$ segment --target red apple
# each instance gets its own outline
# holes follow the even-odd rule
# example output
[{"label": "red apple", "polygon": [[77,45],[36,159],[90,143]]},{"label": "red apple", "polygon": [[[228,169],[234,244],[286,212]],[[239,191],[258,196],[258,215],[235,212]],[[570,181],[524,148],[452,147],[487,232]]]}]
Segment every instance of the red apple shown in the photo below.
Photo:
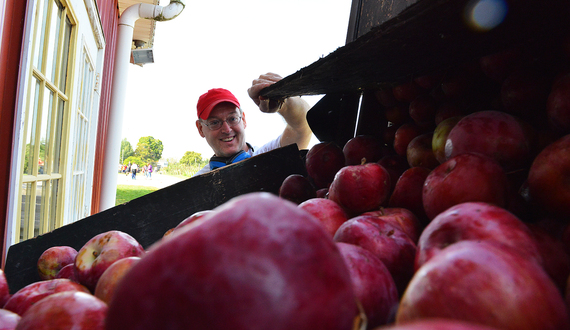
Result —
[{"label": "red apple", "polygon": [[202,218],[206,215],[213,212],[212,210],[202,210],[204,211],[199,211],[192,214],[183,220],[175,227],[168,230],[163,236],[164,237],[168,236],[173,233],[173,232]]},{"label": "red apple", "polygon": [[402,125],[407,122],[409,122],[412,120],[409,115],[409,104],[407,103],[398,102],[398,103],[392,106],[388,107],[384,110],[384,114],[386,118],[392,125],[392,127],[398,127]]},{"label": "red apple", "polygon": [[542,259],[537,242],[529,228],[519,219],[511,213],[504,209],[488,203],[469,202],[456,205],[441,213],[430,222],[423,231],[418,242],[415,263],[416,270],[425,263],[448,247],[461,241],[469,240],[478,241],[490,241],[510,247],[519,252],[527,259],[542,265]]},{"label": "red apple", "polygon": [[541,267],[535,262],[510,248],[485,241],[462,241],[446,248],[423,265],[415,274],[401,300],[396,317],[396,325],[428,318],[446,318],[466,321],[508,330],[569,329],[570,323],[567,310],[560,292]]},{"label": "red apple", "polygon": [[398,180],[388,202],[389,207],[403,208],[412,212],[419,220],[423,227],[429,222],[424,209],[422,197],[424,183],[431,171],[430,169],[419,167],[414,167],[405,171]]},{"label": "red apple", "polygon": [[522,58],[520,50],[515,48],[511,48],[499,52],[481,57],[479,63],[482,70],[485,75],[495,81],[501,83],[512,73],[521,66],[521,58]]},{"label": "red apple", "polygon": [[414,81],[417,85],[425,90],[430,90],[434,88],[442,82],[443,77],[443,73],[439,72],[434,72],[432,73],[420,76],[414,78]]},{"label": "red apple", "polygon": [[57,273],[56,278],[63,278],[71,280],[77,283],[79,283],[79,281],[77,277],[77,273],[74,262],[71,264],[65,266]]},{"label": "red apple", "polygon": [[423,125],[427,123],[432,124],[434,123],[437,109],[437,103],[431,95],[427,94],[424,94],[419,96],[415,99],[409,104],[409,114],[412,119],[418,124]]},{"label": "red apple", "polygon": [[52,295],[43,299],[32,306],[22,317],[17,327],[18,330],[73,330],[77,329],[86,330],[105,330],[105,320],[108,308],[107,304],[90,294],[82,292],[60,292]]},{"label": "red apple", "polygon": [[550,126],[557,132],[561,134],[570,134],[570,128],[570,74],[566,74],[558,80],[551,90],[547,100],[547,118]]},{"label": "red apple", "polygon": [[75,264],[77,275],[79,282],[84,285],[93,292],[98,280],[103,273],[112,263],[123,258],[143,255],[145,251],[138,241],[128,234],[121,231],[113,230],[96,235],[91,239],[80,249],[76,258]]},{"label": "red apple", "polygon": [[272,329],[276,330],[285,329],[349,329],[358,313],[350,275],[342,257],[334,242],[314,217],[294,204],[269,193],[257,192],[236,197],[215,209],[216,213],[198,226],[183,230],[169,239],[163,240],[150,248],[148,253],[122,279],[109,306],[106,330],[153,329]]},{"label": "red apple", "polygon": [[5,304],[9,299],[11,296],[9,289],[9,286],[4,272],[1,268],[0,271],[0,308],[5,305]]},{"label": "red apple", "polygon": [[360,165],[364,158],[366,162],[376,162],[382,158],[386,153],[386,147],[380,139],[374,136],[368,135],[359,135],[347,141],[343,148],[343,152],[345,157],[345,165]]},{"label": "red apple", "polygon": [[445,154],[445,147],[448,135],[451,130],[463,116],[455,116],[446,119],[440,122],[436,127],[433,133],[432,146],[433,153],[438,162],[441,163],[446,162],[447,158]]},{"label": "red apple", "polygon": [[547,213],[558,219],[567,223],[570,216],[570,135],[566,135],[543,149],[534,160],[530,168],[528,176],[528,186],[531,200],[536,203]]},{"label": "red apple", "polygon": [[364,216],[372,216],[371,221],[376,222],[376,219],[382,221],[383,221],[398,227],[408,235],[416,245],[423,228],[423,227],[419,220],[412,212],[407,209],[398,207],[388,207],[386,208],[380,208],[379,210],[366,212],[361,215]]},{"label": "red apple", "polygon": [[501,102],[505,111],[518,117],[528,120],[536,120],[543,116],[545,110],[550,89],[551,80],[545,72],[544,68],[526,67],[515,71],[508,76],[502,83],[500,92]]},{"label": "red apple", "polygon": [[316,189],[328,188],[333,179],[337,171],[341,169],[345,164],[344,154],[341,148],[333,142],[322,142],[316,144],[308,150],[305,161],[307,173],[311,179],[312,179]]},{"label": "red apple", "polygon": [[0,309],[0,330],[15,330],[17,325],[19,322],[21,318],[21,316],[15,313],[5,309]]},{"label": "red apple", "polygon": [[414,260],[416,252],[416,245],[406,233],[396,226],[384,221],[377,219],[373,216],[358,216],[348,220],[338,229],[334,237],[335,242],[340,242],[357,245],[371,252],[381,260],[388,269],[392,275],[399,293],[401,296],[405,289],[414,272]]},{"label": "red apple", "polygon": [[298,207],[308,212],[318,219],[332,238],[337,230],[348,218],[348,216],[341,206],[329,199],[321,198],[312,198],[300,204]]},{"label": "red apple", "polygon": [[367,328],[370,329],[374,327],[386,324],[393,321],[398,304],[399,297],[394,280],[385,265],[371,252],[363,248],[356,245],[338,242],[337,246],[348,268],[355,292],[357,298],[365,312],[367,319]]},{"label": "red apple", "polygon": [[445,155],[447,159],[465,153],[479,153],[485,155],[494,159],[501,164],[505,170],[513,170],[525,167],[530,155],[530,145],[524,130],[516,118],[504,112],[496,111],[480,111],[465,116],[455,124],[448,135],[445,147]]},{"label": "red apple", "polygon": [[394,190],[396,183],[399,178],[404,172],[410,168],[410,167],[405,156],[401,156],[396,154],[388,155],[385,156],[377,162],[379,164],[387,170],[390,176],[391,187],[390,191]]},{"label": "red apple", "polygon": [[392,324],[391,326],[380,327],[373,330],[498,330],[497,328],[480,325],[475,323],[456,320],[444,318],[431,318],[427,319],[423,319],[396,325]]},{"label": "red apple", "polygon": [[398,155],[406,157],[407,149],[408,145],[415,137],[425,133],[425,129],[421,127],[416,123],[412,122],[408,122],[398,127],[395,133],[393,146],[395,151]]},{"label": "red apple", "polygon": [[569,275],[566,285],[566,292],[565,290],[564,295],[566,306],[570,311],[570,277]]},{"label": "red apple", "polygon": [[42,280],[54,279],[59,271],[65,266],[69,264],[73,264],[75,260],[77,254],[77,250],[72,247],[68,246],[55,246],[45,250],[40,256],[37,264],[39,275]]},{"label": "red apple", "polygon": [[413,81],[402,83],[392,88],[392,91],[395,99],[398,101],[409,103],[415,99],[422,93],[422,89]]},{"label": "red apple", "polygon": [[329,188],[329,199],[339,204],[351,216],[375,209],[384,204],[389,196],[391,184],[389,172],[380,165],[376,163],[368,163],[363,165],[354,165],[344,167],[338,171]]},{"label": "red apple", "polygon": [[424,183],[422,198],[425,212],[430,220],[450,207],[465,202],[478,201],[492,203],[501,207],[505,207],[507,198],[508,183],[506,175],[499,163],[488,157],[478,154],[465,153],[454,157],[443,163],[430,172]]},{"label": "red apple", "polygon": [[108,304],[110,303],[117,286],[119,282],[125,275],[141,258],[139,257],[128,257],[119,260],[112,264],[101,276],[96,286],[95,290],[93,294],[98,298]]},{"label": "red apple", "polygon": [[463,100],[472,98],[475,93],[480,99],[483,95],[477,90],[484,75],[480,68],[479,64],[473,61],[468,62],[447,70],[446,74],[440,86],[446,100]]},{"label": "red apple", "polygon": [[299,204],[309,199],[316,197],[316,189],[311,183],[308,178],[300,174],[291,174],[285,178],[280,187],[278,193],[279,197],[283,198],[292,202],[296,204]]},{"label": "red apple", "polygon": [[533,223],[528,224],[528,225],[536,241],[543,262],[543,266],[546,272],[557,286],[563,294],[566,292],[567,281],[570,275],[570,255],[567,253],[564,245],[560,239],[549,233],[538,225]]},{"label": "red apple", "polygon": [[29,308],[40,300],[55,293],[67,291],[76,291],[90,293],[90,291],[84,286],[66,279],[53,279],[51,280],[39,281],[30,284],[22,288],[12,295],[12,296],[6,303],[3,308],[16,313],[22,316]]},{"label": "red apple", "polygon": [[437,167],[440,163],[436,158],[432,147],[433,133],[427,133],[421,134],[412,139],[408,145],[406,154],[408,163],[411,167],[422,167],[430,169]]},{"label": "red apple", "polygon": [[436,126],[446,119],[453,117],[462,117],[464,114],[464,110],[458,105],[454,102],[450,101],[441,102],[436,110],[435,121]]},{"label": "red apple", "polygon": [[319,198],[328,198],[328,188],[321,188],[316,191],[316,197]]},{"label": "red apple", "polygon": [[385,89],[376,90],[374,94],[378,102],[385,107],[389,107],[394,106],[397,102],[395,98],[391,88],[383,88]]}]

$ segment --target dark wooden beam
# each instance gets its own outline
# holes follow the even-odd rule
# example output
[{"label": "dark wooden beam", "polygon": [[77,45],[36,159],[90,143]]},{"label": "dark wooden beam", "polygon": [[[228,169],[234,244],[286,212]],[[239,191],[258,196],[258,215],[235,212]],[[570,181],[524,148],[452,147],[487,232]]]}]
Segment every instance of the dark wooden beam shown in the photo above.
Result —
[{"label": "dark wooden beam", "polygon": [[[505,0],[508,11],[503,22],[495,28],[488,31],[476,30],[466,23],[465,14],[470,0],[423,0],[411,5],[395,17],[372,29],[367,33],[330,54],[263,90],[261,95],[275,99],[299,95],[322,95],[332,93],[353,93],[368,89],[376,89],[397,84],[418,76],[449,67],[517,45],[541,47],[550,40],[567,31],[569,26],[570,2],[566,0]],[[374,15],[372,12],[360,14]]]}]

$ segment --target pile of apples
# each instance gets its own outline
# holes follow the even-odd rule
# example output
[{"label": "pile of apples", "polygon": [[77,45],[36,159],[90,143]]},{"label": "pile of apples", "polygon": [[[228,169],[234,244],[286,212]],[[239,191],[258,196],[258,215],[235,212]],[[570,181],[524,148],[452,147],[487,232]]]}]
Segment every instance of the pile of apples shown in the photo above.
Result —
[{"label": "pile of apples", "polygon": [[129,234],[119,231],[110,231],[99,234],[87,241],[79,251],[69,246],[54,246],[44,251],[38,259],[37,268],[40,280],[23,287],[11,295],[4,272],[0,272],[0,330],[21,329],[103,329],[108,309],[108,304],[119,281],[126,273],[145,253],[144,248]]},{"label": "pile of apples", "polygon": [[418,78],[407,83],[377,91],[375,95],[387,121],[378,124],[378,134],[356,136],[343,146],[324,141],[313,146],[306,155],[307,176],[295,174],[285,178],[277,195],[261,191],[236,197],[214,209],[197,212],[164,234],[163,238],[145,250],[132,236],[115,230],[92,237],[79,251],[63,245],[47,249],[38,260],[39,280],[10,295],[2,272],[0,278],[0,329],[128,329],[417,330],[541,330],[570,329],[570,73],[570,41],[537,55],[516,48],[481,58],[476,62]]},{"label": "pile of apples", "polygon": [[[293,175],[285,179],[278,196],[295,203],[318,218],[342,251],[347,243],[373,253],[366,260],[379,260],[388,271],[376,271],[372,283],[369,266],[353,262],[347,264],[359,299],[368,319],[368,328],[395,323],[395,327],[431,319],[453,319],[497,329],[569,329],[568,312],[570,305],[570,75],[570,43],[566,39],[558,48],[532,55],[521,49],[510,49],[446,71],[416,78],[407,83],[377,91],[375,95],[381,111],[386,115],[386,122],[379,123],[376,134],[356,136],[341,147],[332,142],[322,142],[312,147],[306,155],[307,176]],[[385,292],[382,298],[373,289],[395,285],[398,299]],[[443,329],[443,325],[430,324],[412,329]],[[384,275],[383,284],[378,283],[379,273]]]}]

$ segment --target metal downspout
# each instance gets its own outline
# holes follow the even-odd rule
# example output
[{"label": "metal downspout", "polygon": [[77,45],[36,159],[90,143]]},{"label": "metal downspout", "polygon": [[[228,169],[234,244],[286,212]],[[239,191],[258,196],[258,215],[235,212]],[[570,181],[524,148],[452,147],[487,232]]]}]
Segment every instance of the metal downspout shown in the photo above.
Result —
[{"label": "metal downspout", "polygon": [[113,74],[112,89],[109,116],[104,155],[100,204],[99,205],[99,211],[103,211],[115,206],[117,183],[119,160],[120,162],[120,148],[122,137],[122,131],[126,89],[128,81],[128,66],[130,63],[130,56],[135,22],[140,18],[151,19],[157,21],[166,21],[176,18],[182,11],[185,7],[185,0],[171,0],[169,5],[165,7],[161,6],[142,3],[136,4],[129,7],[123,12],[119,20],[115,58],[115,66]]}]

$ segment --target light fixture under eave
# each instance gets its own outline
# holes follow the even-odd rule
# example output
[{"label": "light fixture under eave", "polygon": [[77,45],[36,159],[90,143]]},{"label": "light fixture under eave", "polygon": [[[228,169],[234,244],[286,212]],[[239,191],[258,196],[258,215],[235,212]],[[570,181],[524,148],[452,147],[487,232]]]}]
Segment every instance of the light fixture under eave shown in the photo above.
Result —
[{"label": "light fixture under eave", "polygon": [[150,63],[154,63],[153,50],[151,49],[133,49],[131,52],[131,63],[142,66],[144,64]]}]

